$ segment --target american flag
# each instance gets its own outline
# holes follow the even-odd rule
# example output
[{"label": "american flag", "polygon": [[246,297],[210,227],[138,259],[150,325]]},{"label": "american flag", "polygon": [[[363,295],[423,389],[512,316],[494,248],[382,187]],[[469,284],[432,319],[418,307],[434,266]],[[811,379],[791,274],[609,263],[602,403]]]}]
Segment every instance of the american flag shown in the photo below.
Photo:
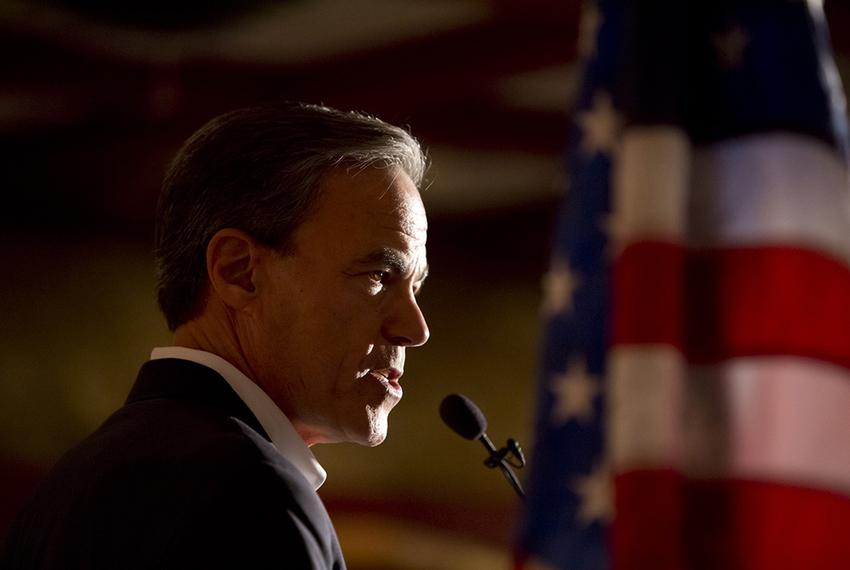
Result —
[{"label": "american flag", "polygon": [[850,201],[844,97],[833,61],[820,0],[600,0],[585,19],[586,57],[567,160],[571,184],[563,202],[550,271],[544,281],[545,342],[542,349],[535,442],[524,521],[520,532],[518,567],[587,570],[610,568],[667,570],[688,568],[762,570],[850,568]]}]

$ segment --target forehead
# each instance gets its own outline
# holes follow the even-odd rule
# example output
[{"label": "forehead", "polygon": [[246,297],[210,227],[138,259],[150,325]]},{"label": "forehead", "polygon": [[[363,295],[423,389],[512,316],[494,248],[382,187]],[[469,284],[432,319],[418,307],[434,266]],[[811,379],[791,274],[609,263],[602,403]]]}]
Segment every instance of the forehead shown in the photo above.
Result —
[{"label": "forehead", "polygon": [[343,168],[335,170],[326,175],[320,184],[320,193],[313,213],[296,233],[296,242],[299,248],[312,246],[334,252],[359,250],[390,247],[409,254],[424,247],[427,236],[427,218],[418,190],[407,174],[400,170],[374,167],[350,172]]}]

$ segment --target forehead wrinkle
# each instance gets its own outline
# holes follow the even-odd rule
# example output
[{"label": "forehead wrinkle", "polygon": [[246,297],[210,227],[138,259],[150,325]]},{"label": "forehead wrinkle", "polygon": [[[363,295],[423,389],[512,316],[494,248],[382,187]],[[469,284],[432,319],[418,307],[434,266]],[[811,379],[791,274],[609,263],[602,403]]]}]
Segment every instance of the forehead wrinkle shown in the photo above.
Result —
[{"label": "forehead wrinkle", "polygon": [[411,221],[406,222],[403,220],[395,220],[397,223],[387,225],[381,224],[377,227],[393,232],[396,232],[415,242],[420,242],[425,243],[427,234],[427,228],[415,223]]},{"label": "forehead wrinkle", "polygon": [[376,225],[380,228],[394,232],[399,232],[417,241],[424,241],[427,234],[427,218],[421,206],[395,195],[386,199],[392,202],[374,211]]}]

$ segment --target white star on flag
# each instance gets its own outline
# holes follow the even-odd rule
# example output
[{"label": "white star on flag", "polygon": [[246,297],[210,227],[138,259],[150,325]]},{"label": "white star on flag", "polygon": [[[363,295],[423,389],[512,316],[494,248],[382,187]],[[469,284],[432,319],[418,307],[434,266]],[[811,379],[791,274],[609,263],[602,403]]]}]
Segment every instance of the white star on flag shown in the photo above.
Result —
[{"label": "white star on flag", "polygon": [[603,522],[612,520],[614,515],[613,488],[610,472],[606,464],[601,463],[588,476],[575,479],[572,483],[572,490],[578,495],[580,502],[577,514],[578,521],[587,526],[597,521]]},{"label": "white star on flag", "polygon": [[602,23],[602,16],[597,6],[593,3],[589,3],[584,6],[582,12],[579,26],[578,49],[578,54],[585,59],[589,59],[594,56],[596,52],[598,32]]},{"label": "white star on flag", "polygon": [[541,309],[545,316],[549,317],[571,311],[573,295],[579,284],[579,278],[569,270],[566,260],[556,256],[552,262],[550,269],[544,276],[542,280],[543,298]]},{"label": "white star on flag", "polygon": [[750,42],[750,37],[740,25],[734,25],[724,32],[713,36],[712,40],[719,59],[722,65],[728,68],[738,68],[743,66],[744,62],[744,53]]},{"label": "white star on flag", "polygon": [[581,149],[586,155],[593,156],[599,153],[609,154],[613,152],[617,146],[619,130],[622,122],[620,117],[613,107],[610,95],[604,92],[598,92],[594,95],[592,109],[579,113],[576,120],[582,132]]},{"label": "white star on flag", "polygon": [[573,358],[566,372],[555,376],[550,385],[550,391],[555,395],[555,400],[551,415],[552,421],[557,424],[564,424],[574,418],[581,422],[590,420],[593,416],[593,401],[599,391],[599,387],[597,381],[587,374],[583,358]]}]

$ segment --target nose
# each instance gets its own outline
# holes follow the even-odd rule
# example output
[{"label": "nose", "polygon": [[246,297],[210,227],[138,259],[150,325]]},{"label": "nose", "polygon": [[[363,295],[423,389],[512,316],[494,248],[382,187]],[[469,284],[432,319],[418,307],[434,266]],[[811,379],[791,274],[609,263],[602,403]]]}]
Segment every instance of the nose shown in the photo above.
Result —
[{"label": "nose", "polygon": [[392,311],[384,320],[382,327],[382,336],[392,345],[408,347],[416,347],[425,344],[431,335],[424,316],[414,296],[410,294],[403,299],[400,299]]}]

